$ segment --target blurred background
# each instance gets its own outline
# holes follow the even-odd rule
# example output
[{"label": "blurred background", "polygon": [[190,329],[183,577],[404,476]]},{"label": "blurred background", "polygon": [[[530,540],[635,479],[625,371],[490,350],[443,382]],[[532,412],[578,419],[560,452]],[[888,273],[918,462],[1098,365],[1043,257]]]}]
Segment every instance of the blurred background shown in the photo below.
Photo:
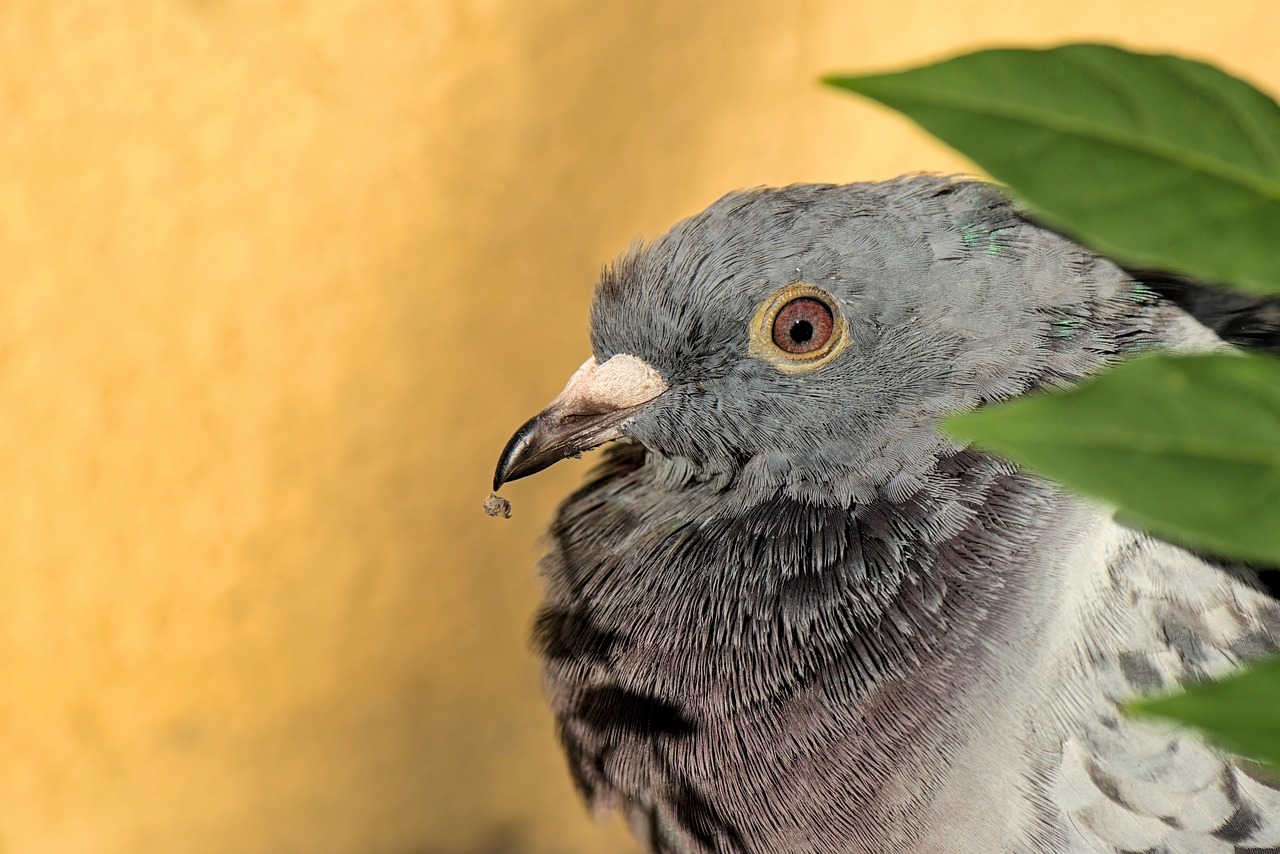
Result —
[{"label": "blurred background", "polygon": [[538,598],[538,536],[554,505],[587,470],[571,462],[509,488],[513,519],[489,519],[480,512],[498,452],[514,428],[545,404],[588,353],[586,309],[600,264],[738,186],[877,179],[917,170],[964,171],[967,165],[888,112],[817,86],[823,71],[887,69],[993,43],[1046,44],[1087,38],[1202,57],[1280,93],[1280,6],[1272,2],[852,2],[522,0],[341,2],[198,0],[124,3],[9,0],[0,6],[0,852],[334,852],[338,854],[568,854],[634,851],[616,819],[593,820],[576,800],[555,744],[526,633]]}]

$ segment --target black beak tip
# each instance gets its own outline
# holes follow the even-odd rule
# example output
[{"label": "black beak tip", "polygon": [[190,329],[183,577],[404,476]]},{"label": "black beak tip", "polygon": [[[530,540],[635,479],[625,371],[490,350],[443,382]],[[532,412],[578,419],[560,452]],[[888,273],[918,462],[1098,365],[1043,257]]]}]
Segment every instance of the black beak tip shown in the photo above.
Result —
[{"label": "black beak tip", "polygon": [[495,471],[493,483],[493,492],[499,491],[504,484],[535,473],[539,468],[521,468],[526,459],[531,437],[536,428],[540,416],[535,416],[527,421],[520,427],[507,443],[500,456]]},{"label": "black beak tip", "polygon": [[506,483],[535,474],[568,457],[576,456],[622,435],[616,427],[632,415],[638,407],[634,407],[590,413],[564,413],[562,408],[554,405],[525,422],[509,440],[499,458],[494,475],[493,489],[495,493]]}]

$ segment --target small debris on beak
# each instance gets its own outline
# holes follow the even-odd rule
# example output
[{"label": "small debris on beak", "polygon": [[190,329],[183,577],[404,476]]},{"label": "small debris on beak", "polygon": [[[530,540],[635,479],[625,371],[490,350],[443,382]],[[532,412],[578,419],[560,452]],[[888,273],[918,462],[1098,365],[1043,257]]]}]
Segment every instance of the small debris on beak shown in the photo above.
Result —
[{"label": "small debris on beak", "polygon": [[491,517],[511,518],[511,505],[510,501],[497,495],[495,492],[491,492],[483,503],[484,512]]}]

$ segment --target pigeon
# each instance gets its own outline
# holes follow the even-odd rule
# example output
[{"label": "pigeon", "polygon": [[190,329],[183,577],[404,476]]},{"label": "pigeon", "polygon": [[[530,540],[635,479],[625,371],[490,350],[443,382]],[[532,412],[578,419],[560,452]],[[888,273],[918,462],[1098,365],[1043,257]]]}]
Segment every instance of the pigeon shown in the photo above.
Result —
[{"label": "pigeon", "polygon": [[546,598],[533,627],[547,695],[572,778],[592,808],[619,811],[645,851],[687,854],[810,852],[1186,852],[1280,852],[1280,779],[1272,771],[1219,750],[1191,731],[1123,715],[1124,700],[1222,674],[1280,649],[1280,602],[1251,568],[1190,551],[1127,526],[1108,508],[943,434],[939,419],[989,403],[1077,383],[1129,355],[1147,350],[1198,351],[1280,342],[1277,304],[1122,267],[1042,225],[997,189],[978,180],[921,175],[884,182],[763,188],[731,193],[655,240],[635,245],[600,275],[591,310],[592,354],[545,410],[520,427],[500,456],[493,489],[604,444],[603,460],[555,515],[542,568]]}]

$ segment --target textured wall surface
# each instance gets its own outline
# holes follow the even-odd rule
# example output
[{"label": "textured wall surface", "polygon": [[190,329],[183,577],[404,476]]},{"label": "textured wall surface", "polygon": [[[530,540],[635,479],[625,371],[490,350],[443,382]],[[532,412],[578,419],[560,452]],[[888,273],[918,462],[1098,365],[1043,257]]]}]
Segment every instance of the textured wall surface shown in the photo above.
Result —
[{"label": "textured wall surface", "polygon": [[1206,57],[1280,92],[1280,7],[1270,2],[850,2],[520,2],[45,2],[0,3],[0,798],[0,852],[472,854],[632,851],[616,821],[593,822],[576,801],[554,744],[525,637],[537,596],[537,536],[554,503],[586,470],[570,463],[508,489],[516,515],[505,524],[480,513],[495,457],[512,429],[549,399],[587,354],[586,306],[600,262],[738,186],[806,180],[847,181],[966,166],[897,117],[815,85],[820,72],[896,66],[984,44],[1095,38]]}]

